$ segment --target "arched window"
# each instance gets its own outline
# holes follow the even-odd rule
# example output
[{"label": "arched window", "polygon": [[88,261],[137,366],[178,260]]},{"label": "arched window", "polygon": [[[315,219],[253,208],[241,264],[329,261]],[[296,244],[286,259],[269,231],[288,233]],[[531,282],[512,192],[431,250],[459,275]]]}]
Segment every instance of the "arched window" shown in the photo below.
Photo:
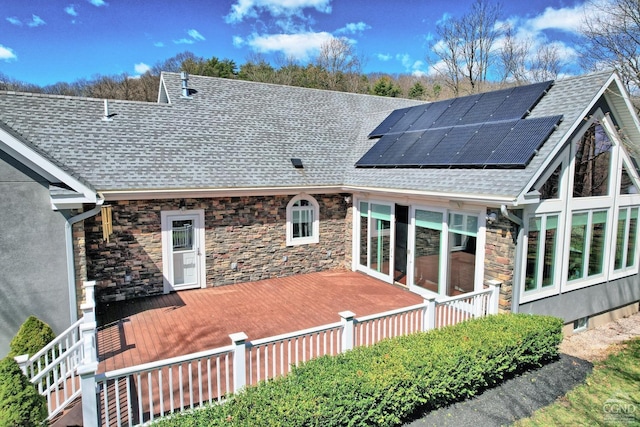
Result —
[{"label": "arched window", "polygon": [[288,204],[286,213],[287,217],[286,242],[287,246],[314,243],[319,243],[319,206],[316,200],[312,197],[306,194],[302,194],[294,197]]}]

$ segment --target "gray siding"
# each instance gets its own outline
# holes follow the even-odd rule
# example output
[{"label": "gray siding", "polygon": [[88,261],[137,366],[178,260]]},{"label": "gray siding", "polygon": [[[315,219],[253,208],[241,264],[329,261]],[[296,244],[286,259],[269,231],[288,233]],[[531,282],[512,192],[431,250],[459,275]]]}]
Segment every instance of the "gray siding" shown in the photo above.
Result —
[{"label": "gray siding", "polygon": [[48,183],[28,170],[0,150],[0,339],[0,356],[6,355],[9,349],[9,342],[25,319],[32,314],[51,325],[56,333],[62,332],[70,323],[69,294],[67,282],[67,270],[65,246],[65,219],[62,214],[51,209],[48,187]]},{"label": "gray siding", "polygon": [[564,319],[566,323],[588,316],[591,316],[633,303],[640,300],[640,279],[638,275],[631,276],[565,293],[555,296],[520,305],[519,312],[524,313],[550,315],[559,317]]}]

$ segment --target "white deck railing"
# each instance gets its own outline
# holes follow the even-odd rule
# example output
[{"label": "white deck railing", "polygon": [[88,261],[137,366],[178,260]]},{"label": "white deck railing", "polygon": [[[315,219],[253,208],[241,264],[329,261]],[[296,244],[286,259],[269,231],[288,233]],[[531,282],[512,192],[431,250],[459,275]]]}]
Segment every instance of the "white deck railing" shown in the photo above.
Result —
[{"label": "white deck railing", "polygon": [[101,415],[101,425],[107,426],[116,425],[136,425],[151,421],[156,417],[199,406],[206,402],[221,401],[233,390],[231,380],[233,376],[233,355],[235,347],[232,345],[224,347],[186,355],[99,374],[95,378],[98,389],[98,403]]},{"label": "white deck railing", "polygon": [[22,355],[15,358],[25,375],[37,388],[39,393],[47,398],[48,421],[65,409],[66,406],[80,395],[80,378],[77,373],[77,369],[83,359],[83,344],[82,339],[83,329],[95,329],[94,298],[93,294],[95,282],[88,282],[84,285],[86,301],[81,307],[84,315],[38,352],[33,355]]},{"label": "white deck railing", "polygon": [[[160,416],[197,407],[205,403],[224,401],[226,396],[245,387],[289,373],[293,367],[318,356],[339,354],[359,346],[368,346],[385,339],[455,324],[465,320],[497,313],[499,284],[491,284],[488,289],[454,297],[426,299],[424,303],[404,308],[357,318],[350,311],[339,313],[342,318],[340,322],[248,342],[244,332],[230,335],[233,345],[95,375],[95,370],[84,378],[88,381],[82,387],[98,386],[97,400],[88,399],[88,409],[83,408],[85,425],[132,426],[148,422]],[[90,371],[98,366],[92,365]]]}]

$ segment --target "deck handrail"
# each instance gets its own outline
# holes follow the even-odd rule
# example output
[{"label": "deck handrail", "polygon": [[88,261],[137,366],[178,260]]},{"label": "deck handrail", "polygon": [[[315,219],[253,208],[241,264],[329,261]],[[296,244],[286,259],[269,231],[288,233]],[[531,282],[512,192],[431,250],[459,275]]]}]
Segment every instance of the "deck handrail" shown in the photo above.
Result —
[{"label": "deck handrail", "polygon": [[494,291],[491,287],[477,291],[475,291],[454,296],[437,298],[436,299],[436,303],[440,305],[455,301],[468,299],[477,296],[485,294],[490,294]]},{"label": "deck handrail", "polygon": [[291,339],[307,335],[314,334],[327,331],[341,327],[342,323],[340,322],[336,322],[334,323],[328,324],[297,331],[250,341],[247,342],[247,344],[253,347]]},{"label": "deck handrail", "polygon": [[355,319],[357,323],[362,323],[367,321],[374,320],[382,318],[406,313],[412,311],[425,308],[426,303],[423,303],[418,304],[398,309],[391,310],[384,312],[359,317]]},{"label": "deck handrail", "polygon": [[99,381],[113,379],[138,373],[184,363],[232,352],[236,346],[230,345],[221,347],[174,357],[157,361],[154,361],[125,368],[118,369],[104,372],[96,375],[96,379]]}]

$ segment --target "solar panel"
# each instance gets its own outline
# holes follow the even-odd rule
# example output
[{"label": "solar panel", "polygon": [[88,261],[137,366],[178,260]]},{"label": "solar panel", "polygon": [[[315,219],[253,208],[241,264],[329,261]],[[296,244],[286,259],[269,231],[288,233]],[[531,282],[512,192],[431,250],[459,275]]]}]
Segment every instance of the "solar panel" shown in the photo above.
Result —
[{"label": "solar panel", "polygon": [[529,111],[533,109],[551,85],[550,81],[432,103],[393,111],[368,137],[382,137],[355,165],[359,167],[487,167],[525,167],[538,149],[546,140],[560,120],[561,116],[532,119],[523,119]]},{"label": "solar panel", "polygon": [[379,137],[385,134],[389,133],[389,129],[395,125],[404,115],[406,111],[410,108],[399,109],[392,111],[390,115],[385,118],[382,123],[375,128],[368,136],[370,138]]},{"label": "solar panel", "polygon": [[447,99],[446,101],[442,101],[436,102],[429,104],[429,108],[417,119],[413,125],[413,129],[428,129],[432,127],[434,123],[448,108],[452,101]]},{"label": "solar panel", "polygon": [[[461,121],[460,124],[482,123],[490,120],[492,115],[500,106],[513,90],[512,88],[500,90],[491,92],[483,93],[478,101],[465,115]],[[513,118],[520,118],[519,116]]]},{"label": "solar panel", "polygon": [[531,111],[551,85],[552,81],[540,83],[525,86],[515,87],[511,93],[493,114],[490,119],[492,121],[505,120],[517,118],[524,118],[528,111]]},{"label": "solar panel", "polygon": [[508,167],[525,167],[539,148],[547,139],[553,131],[555,127],[561,120],[562,116],[554,116],[541,118],[520,120],[506,136],[500,144],[488,158],[485,164]]},{"label": "solar panel", "polygon": [[484,165],[495,149],[515,126],[518,120],[511,121],[488,123],[483,124],[478,131],[459,152],[458,154],[451,159],[451,165],[462,166],[480,166]]},{"label": "solar panel", "polygon": [[424,161],[423,166],[448,166],[452,158],[458,153],[460,149],[466,145],[468,141],[472,138],[481,126],[482,125],[472,125],[468,126],[461,126],[453,127],[431,151],[428,156]]},{"label": "solar panel", "polygon": [[420,143],[420,139],[426,131],[418,131],[416,132],[406,132],[400,135],[396,140],[393,145],[388,148],[380,162],[381,164],[393,166],[415,162],[412,154],[414,145]]},{"label": "solar panel", "polygon": [[426,165],[431,153],[444,137],[450,132],[452,128],[439,128],[437,129],[431,129],[426,131],[418,143],[414,145],[411,155],[412,159],[413,160],[409,163],[414,166],[419,166]]},{"label": "solar panel", "polygon": [[481,95],[473,95],[454,99],[446,111],[443,112],[438,119],[434,122],[433,127],[443,127],[460,125],[464,116],[476,103],[481,97]]},{"label": "solar panel", "polygon": [[361,158],[356,164],[356,166],[364,167],[368,167],[375,166],[379,164],[385,152],[394,144],[397,139],[399,135],[384,135],[376,142],[374,146],[369,149]]},{"label": "solar panel", "polygon": [[391,133],[395,133],[404,132],[412,130],[421,130],[419,129],[415,129],[412,127],[414,123],[425,111],[428,107],[428,105],[419,105],[421,106],[412,107],[406,110],[402,118],[393,126],[391,128],[389,131]]}]

